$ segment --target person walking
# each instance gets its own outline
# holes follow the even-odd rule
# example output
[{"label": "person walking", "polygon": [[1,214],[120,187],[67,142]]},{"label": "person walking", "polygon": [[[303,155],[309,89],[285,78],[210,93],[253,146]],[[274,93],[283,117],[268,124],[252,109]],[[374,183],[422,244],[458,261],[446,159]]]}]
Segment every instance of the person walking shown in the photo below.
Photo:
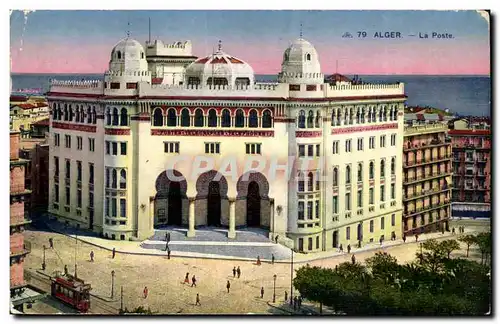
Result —
[{"label": "person walking", "polygon": [[343,251],[343,246],[341,243],[339,249],[342,254]]},{"label": "person walking", "polygon": [[453,236],[455,233],[455,228],[453,226],[452,231]]},{"label": "person walking", "polygon": [[261,265],[260,256],[258,256],[257,259],[257,263],[256,263],[259,267]]},{"label": "person walking", "polygon": [[53,248],[53,238],[49,238],[49,246],[52,250]]},{"label": "person walking", "polygon": [[406,236],[404,233],[402,238],[404,243],[406,242]]},{"label": "person walking", "polygon": [[276,245],[278,243],[279,235],[276,235],[275,239]]},{"label": "person walking", "polygon": [[90,261],[93,262],[94,262],[94,253],[92,250],[90,253]]},{"label": "person walking", "polygon": [[382,236],[381,238],[380,236],[379,243],[380,241],[380,246],[382,246],[383,240]]},{"label": "person walking", "polygon": [[143,291],[144,300],[145,299],[148,297],[148,290],[147,286],[146,286]]},{"label": "person walking", "polygon": [[171,257],[171,251],[167,246],[167,255],[169,261]]},{"label": "person walking", "polygon": [[116,251],[114,247],[112,250],[112,259],[114,259],[116,254]]},{"label": "person walking", "polygon": [[355,255],[354,257],[354,253],[351,258],[352,264],[355,264],[356,260]]},{"label": "person walking", "polygon": [[417,233],[415,236],[416,242],[418,242],[418,237],[419,237]]},{"label": "person walking", "polygon": [[271,262],[273,265],[275,261],[275,257],[273,253],[272,256]]},{"label": "person walking", "polygon": [[186,283],[189,284],[189,271],[188,274],[187,272],[184,280],[185,285]]},{"label": "person walking", "polygon": [[264,294],[264,287],[261,287],[260,296],[261,294],[261,300],[263,298]]},{"label": "person walking", "polygon": [[191,287],[195,286],[196,288],[196,281],[197,281],[195,276],[194,274],[191,280],[192,282]]},{"label": "person walking", "polygon": [[296,295],[293,300],[293,309],[296,310],[298,306],[298,299]]},{"label": "person walking", "polygon": [[236,276],[237,270],[236,271],[236,266],[234,266],[232,271],[233,273],[233,278],[237,277]]},{"label": "person walking", "polygon": [[237,278],[240,278],[241,272],[240,266],[238,266],[237,269]]},{"label": "person walking", "polygon": [[286,290],[285,292],[284,301],[287,302],[288,300],[288,294]]},{"label": "person walking", "polygon": [[195,306],[201,306],[199,294],[198,292],[196,296],[196,301]]},{"label": "person walking", "polygon": [[351,247],[349,243],[347,247],[347,252],[350,253],[351,251]]},{"label": "person walking", "polygon": [[230,286],[231,288],[230,282],[228,279],[227,282],[226,286],[228,294],[230,291]]}]

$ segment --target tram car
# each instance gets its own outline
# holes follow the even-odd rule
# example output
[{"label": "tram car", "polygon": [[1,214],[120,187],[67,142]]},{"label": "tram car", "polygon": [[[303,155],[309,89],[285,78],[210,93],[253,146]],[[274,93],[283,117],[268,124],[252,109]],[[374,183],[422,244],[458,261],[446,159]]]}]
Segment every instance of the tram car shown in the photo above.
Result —
[{"label": "tram car", "polygon": [[51,295],[55,298],[61,301],[82,313],[86,313],[90,307],[90,295],[91,285],[84,282],[83,280],[69,274],[57,274],[51,278]]}]

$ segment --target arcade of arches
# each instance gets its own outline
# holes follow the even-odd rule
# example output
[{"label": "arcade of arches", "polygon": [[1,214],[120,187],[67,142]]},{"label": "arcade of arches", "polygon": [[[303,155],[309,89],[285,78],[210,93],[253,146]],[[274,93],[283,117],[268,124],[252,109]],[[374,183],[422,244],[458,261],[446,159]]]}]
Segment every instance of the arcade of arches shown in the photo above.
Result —
[{"label": "arcade of arches", "polygon": [[[188,226],[188,236],[195,236],[195,226],[206,226],[225,227],[229,228],[228,236],[234,238],[236,227],[253,227],[270,228],[274,201],[268,197],[269,189],[269,184],[265,176],[260,173],[248,173],[241,176],[236,183],[236,197],[228,197],[228,182],[223,175],[213,170],[199,175],[195,183],[188,184],[184,176],[176,170],[168,170],[163,172],[157,177],[155,185],[156,195],[151,197],[152,209],[154,213],[154,228],[165,226]],[[187,191],[188,185],[195,185],[196,194],[188,198]]]}]

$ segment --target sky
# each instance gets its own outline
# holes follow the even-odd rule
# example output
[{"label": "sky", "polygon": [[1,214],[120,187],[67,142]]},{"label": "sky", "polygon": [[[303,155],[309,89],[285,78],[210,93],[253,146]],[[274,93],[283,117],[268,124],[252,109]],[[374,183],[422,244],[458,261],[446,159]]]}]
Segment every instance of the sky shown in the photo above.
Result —
[{"label": "sky", "polygon": [[[476,11],[261,11],[109,11],[76,11],[46,10],[32,12],[26,15],[21,11],[13,11],[10,16],[10,38],[11,72],[19,73],[102,73],[107,69],[112,48],[130,32],[130,36],[144,44],[148,37],[148,19],[151,18],[151,39],[159,39],[166,43],[189,40],[193,43],[193,54],[200,57],[210,54],[221,39],[223,51],[249,63],[257,74],[275,74],[279,72],[284,51],[294,39],[299,38],[302,29],[303,38],[312,43],[318,52],[323,74],[335,73],[369,75],[401,74],[446,75],[490,75],[490,47],[488,22]],[[383,39],[373,37],[376,32],[401,32],[402,39]],[[440,39],[432,38],[432,32],[452,34],[453,38]],[[367,37],[358,37],[358,32],[364,31]],[[353,38],[341,37],[349,32]],[[426,34],[430,38],[419,38]]]}]

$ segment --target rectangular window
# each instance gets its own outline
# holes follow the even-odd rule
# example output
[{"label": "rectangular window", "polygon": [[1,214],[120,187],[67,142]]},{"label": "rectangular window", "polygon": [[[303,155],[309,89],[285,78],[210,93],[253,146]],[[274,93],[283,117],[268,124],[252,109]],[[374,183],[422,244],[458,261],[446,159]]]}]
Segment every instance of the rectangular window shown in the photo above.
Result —
[{"label": "rectangular window", "polygon": [[71,148],[71,135],[65,135],[65,147],[67,148]]},{"label": "rectangular window", "polygon": [[81,189],[78,189],[77,192],[77,207],[80,208],[82,207],[82,193]]},{"label": "rectangular window", "polygon": [[88,138],[89,146],[89,151],[94,152],[95,150],[95,139],[93,138]]},{"label": "rectangular window", "polygon": [[333,144],[333,154],[338,154],[339,152],[339,141],[334,141]]},{"label": "rectangular window", "polygon": [[245,144],[246,154],[251,155],[260,155],[261,153],[261,143],[247,143]]},{"label": "rectangular window", "polygon": [[121,142],[120,145],[120,151],[121,155],[127,155],[127,142]]},{"label": "rectangular window", "polygon": [[118,82],[111,82],[110,85],[110,89],[120,89],[120,83]]},{"label": "rectangular window", "polygon": [[371,220],[370,219],[369,228],[370,233],[373,233],[374,231],[374,222],[375,221]]},{"label": "rectangular window", "polygon": [[357,203],[358,207],[362,207],[363,205],[363,195],[362,190],[358,190],[357,195]]},{"label": "rectangular window", "polygon": [[105,146],[106,154],[109,155],[110,153],[110,142],[108,141],[105,142]]},{"label": "rectangular window", "polygon": [[54,176],[58,177],[59,175],[59,158],[55,156],[54,157]]},{"label": "rectangular window", "polygon": [[346,193],[345,196],[345,206],[347,211],[351,210],[351,197],[350,193]]},{"label": "rectangular window", "polygon": [[375,147],[375,137],[373,136],[372,135],[369,139],[369,149],[374,149]]},{"label": "rectangular window", "polygon": [[374,188],[369,188],[369,204],[372,205],[374,204]]},{"label": "rectangular window", "polygon": [[381,201],[384,202],[385,200],[385,185],[381,185],[380,188],[381,191],[380,196]]},{"label": "rectangular window", "polygon": [[337,214],[338,212],[338,196],[333,196],[333,200],[332,209],[334,214]]},{"label": "rectangular window", "polygon": [[106,168],[105,175],[105,187],[108,188],[109,188],[110,180],[110,168]]},{"label": "rectangular window", "polygon": [[120,199],[120,217],[126,217],[126,199]]},{"label": "rectangular window", "polygon": [[350,227],[346,227],[346,240],[350,240]]},{"label": "rectangular window", "polygon": [[179,153],[179,142],[164,142],[164,152],[167,153]]},{"label": "rectangular window", "polygon": [[358,151],[362,151],[363,149],[363,138],[358,138],[357,143],[357,149]]},{"label": "rectangular window", "polygon": [[107,197],[105,199],[105,208],[104,206],[105,212],[105,216],[109,216],[109,209],[110,203],[110,199],[111,198]]},{"label": "rectangular window", "polygon": [[304,251],[304,249],[303,238],[299,238],[298,243],[299,241],[299,251]]},{"label": "rectangular window", "polygon": [[117,200],[116,198],[112,198],[111,201],[111,215],[112,217],[116,217],[117,215]]},{"label": "rectangular window", "polygon": [[220,143],[205,143],[205,153],[208,154],[220,154]]},{"label": "rectangular window", "polygon": [[345,141],[345,152],[351,152],[351,139],[349,139]]},{"label": "rectangular window", "polygon": [[112,142],[112,155],[116,156],[117,154],[118,156],[118,143],[116,142]]},{"label": "rectangular window", "polygon": [[391,184],[391,199],[396,199],[395,196],[395,184]]},{"label": "rectangular window", "polygon": [[317,144],[316,147],[316,156],[319,157],[320,155],[320,144]]},{"label": "rectangular window", "polygon": [[391,216],[391,226],[395,226],[396,222],[396,216],[397,215],[393,214]]},{"label": "rectangular window", "polygon": [[320,243],[319,236],[316,236],[316,249],[319,249],[320,247]]},{"label": "rectangular window", "polygon": [[65,196],[66,200],[66,205],[68,205],[69,207],[70,203],[70,187],[66,187],[65,189],[66,197]]},{"label": "rectangular window", "polygon": [[312,237],[309,237],[308,240],[308,250],[312,250],[313,248],[313,241]]},{"label": "rectangular window", "polygon": [[304,220],[304,203],[303,201],[299,201],[298,206],[298,219],[300,220]]},{"label": "rectangular window", "polygon": [[94,194],[91,190],[89,193],[89,207],[92,208],[94,207]]},{"label": "rectangular window", "polygon": [[90,184],[94,184],[94,165],[93,163],[89,163],[89,182]]},{"label": "rectangular window", "polygon": [[319,205],[319,200],[316,200],[315,203],[315,218],[318,219],[319,217],[320,208]]},{"label": "rectangular window", "polygon": [[391,134],[391,146],[395,146],[396,144],[396,134]]},{"label": "rectangular window", "polygon": [[60,134],[56,133],[54,135],[54,145],[56,146],[60,146]]},{"label": "rectangular window", "polygon": [[316,91],[316,87],[318,86],[314,85],[306,85],[306,91]]},{"label": "rectangular window", "polygon": [[308,201],[307,204],[307,218],[309,219],[313,219],[313,203],[312,201]]},{"label": "rectangular window", "polygon": [[385,147],[385,142],[386,136],[384,135],[383,134],[380,138],[380,147],[383,148]]},{"label": "rectangular window", "polygon": [[137,89],[137,82],[131,83],[132,82],[127,82],[126,85],[126,89]]},{"label": "rectangular window", "polygon": [[385,228],[385,218],[383,217],[381,217],[381,225],[380,223],[381,230],[384,230]]},{"label": "rectangular window", "polygon": [[305,145],[299,145],[299,157],[304,157],[305,155]]},{"label": "rectangular window", "polygon": [[300,91],[300,85],[290,84],[289,87],[289,91]]},{"label": "rectangular window", "polygon": [[82,150],[83,148],[83,140],[81,136],[77,136],[77,150]]},{"label": "rectangular window", "polygon": [[71,168],[71,164],[69,159],[66,159],[65,173],[65,177],[66,179],[70,179]]},{"label": "rectangular window", "polygon": [[309,157],[313,157],[314,155],[314,151],[313,153],[314,149],[314,146],[312,145],[308,145],[308,155]]},{"label": "rectangular window", "polygon": [[77,161],[77,181],[82,181],[82,166],[81,161]]},{"label": "rectangular window", "polygon": [[55,192],[54,198],[54,202],[58,203],[59,201],[59,185],[56,183],[54,186],[54,194]]}]

